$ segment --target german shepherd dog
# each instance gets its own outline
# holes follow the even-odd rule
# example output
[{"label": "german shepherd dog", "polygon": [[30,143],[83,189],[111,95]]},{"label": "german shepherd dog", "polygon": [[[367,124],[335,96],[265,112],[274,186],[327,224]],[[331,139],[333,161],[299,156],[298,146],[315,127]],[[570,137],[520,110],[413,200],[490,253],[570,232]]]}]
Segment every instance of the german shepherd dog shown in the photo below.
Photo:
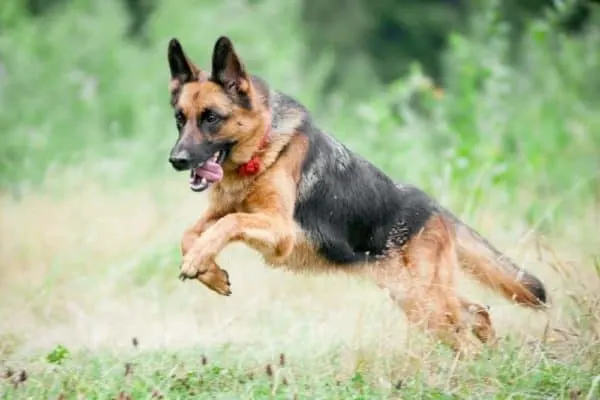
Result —
[{"label": "german shepherd dog", "polygon": [[217,265],[215,258],[227,244],[239,240],[261,253],[267,265],[299,271],[341,271],[366,277],[388,292],[390,297],[404,312],[411,323],[431,332],[461,355],[477,353],[485,343],[495,343],[495,333],[487,308],[459,296],[455,290],[455,275],[459,265],[482,283],[521,305],[539,309],[547,306],[546,292],[542,283],[502,254],[477,233],[416,187],[394,182],[379,169],[320,129],[304,106],[293,98],[272,88],[261,78],[249,74],[228,37],[219,37],[214,46],[210,73],[203,71],[191,62],[177,39],[171,39],[168,45],[168,60],[171,74],[169,88],[178,136],[168,160],[177,171],[188,171],[191,191],[209,191],[209,204],[204,214],[184,233],[181,244],[183,260],[180,270],[180,279],[195,279],[221,295],[231,295],[228,273]]}]

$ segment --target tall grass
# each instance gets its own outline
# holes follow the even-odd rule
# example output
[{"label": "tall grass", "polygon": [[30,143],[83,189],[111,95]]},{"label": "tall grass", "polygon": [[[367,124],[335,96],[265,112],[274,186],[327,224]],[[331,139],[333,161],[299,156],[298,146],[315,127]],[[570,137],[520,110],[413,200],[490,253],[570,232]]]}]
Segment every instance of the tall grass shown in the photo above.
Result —
[{"label": "tall grass", "polygon": [[[73,1],[40,19],[27,19],[9,1],[0,5],[0,132],[0,356],[10,368],[26,368],[32,377],[22,387],[13,376],[0,383],[0,393],[12,396],[58,396],[60,392],[103,399],[125,389],[140,398],[157,388],[171,397],[182,397],[193,389],[211,397],[243,397],[372,398],[402,395],[412,398],[465,398],[470,391],[482,397],[596,396],[600,338],[598,248],[600,147],[599,52],[600,30],[594,27],[577,38],[555,33],[550,21],[537,21],[528,28],[517,57],[508,50],[509,33],[490,6],[473,20],[469,35],[453,36],[446,57],[447,87],[439,90],[415,65],[411,74],[386,87],[365,79],[361,97],[352,99],[342,91],[324,96],[319,89],[330,67],[328,58],[312,59],[303,41],[297,1],[204,0],[161,1],[148,26],[149,41],[145,46],[124,39],[125,21],[119,2]],[[554,304],[549,314],[532,313],[509,304],[464,280],[460,290],[491,305],[494,321],[505,342],[489,359],[460,364],[404,326],[403,317],[375,287],[338,276],[296,276],[263,268],[255,253],[238,246],[229,247],[218,259],[231,274],[234,295],[226,300],[194,284],[181,284],[176,278],[180,258],[177,247],[181,231],[199,216],[205,199],[188,191],[184,176],[174,173],[165,159],[176,135],[168,103],[166,45],[171,36],[179,37],[191,58],[208,68],[213,41],[223,33],[231,36],[250,70],[305,103],[322,126],[397,179],[419,185],[545,281]],[[282,350],[291,358],[290,370],[274,377],[248,379],[247,371],[256,377]],[[58,344],[87,351],[59,364],[55,356],[39,359]],[[122,378],[120,362],[135,360],[139,375]],[[139,338],[142,352],[133,356],[129,348],[132,335]],[[197,366],[201,351],[209,355],[210,366]]]}]

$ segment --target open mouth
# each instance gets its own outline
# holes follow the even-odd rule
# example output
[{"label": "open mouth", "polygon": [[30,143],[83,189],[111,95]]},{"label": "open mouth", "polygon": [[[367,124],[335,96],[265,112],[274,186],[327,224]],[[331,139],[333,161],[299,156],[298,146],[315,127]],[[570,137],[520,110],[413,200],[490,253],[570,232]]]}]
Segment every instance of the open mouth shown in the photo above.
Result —
[{"label": "open mouth", "polygon": [[194,168],[191,169],[190,176],[190,189],[195,192],[201,192],[205,190],[213,183],[222,180],[223,174],[222,164],[227,156],[227,150],[219,150],[213,154],[213,156],[208,160],[199,164]]}]

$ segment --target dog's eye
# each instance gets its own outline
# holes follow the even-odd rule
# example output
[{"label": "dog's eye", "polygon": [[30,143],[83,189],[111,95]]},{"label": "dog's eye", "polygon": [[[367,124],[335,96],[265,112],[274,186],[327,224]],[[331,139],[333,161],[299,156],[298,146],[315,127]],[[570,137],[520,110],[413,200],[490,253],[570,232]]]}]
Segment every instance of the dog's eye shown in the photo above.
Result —
[{"label": "dog's eye", "polygon": [[215,124],[221,120],[220,116],[214,112],[210,110],[206,110],[208,111],[205,111],[202,118],[203,122],[207,123],[212,125]]},{"label": "dog's eye", "polygon": [[186,118],[184,114],[181,110],[180,110],[175,113],[175,118],[178,129],[181,129],[185,123],[186,122]]}]

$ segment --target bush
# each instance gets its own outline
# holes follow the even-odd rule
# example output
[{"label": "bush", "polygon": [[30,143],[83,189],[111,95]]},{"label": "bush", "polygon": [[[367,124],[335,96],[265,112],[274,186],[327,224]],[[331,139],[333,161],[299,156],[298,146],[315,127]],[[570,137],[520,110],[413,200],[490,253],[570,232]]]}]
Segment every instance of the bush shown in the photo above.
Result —
[{"label": "bush", "polygon": [[242,0],[206,1],[202,8],[190,0],[159,2],[146,24],[146,46],[127,39],[128,20],[120,0],[102,2],[79,1],[58,5],[36,20],[15,9],[2,6],[2,19],[12,21],[1,34],[0,123],[4,135],[0,155],[0,186],[22,188],[41,182],[49,174],[57,175],[66,166],[86,165],[85,174],[119,184],[140,181],[170,170],[166,158],[175,134],[166,89],[167,81],[166,42],[177,35],[192,58],[205,67],[209,65],[210,52],[215,39],[222,34],[230,35],[251,71],[267,78],[275,87],[297,97],[311,109],[322,126],[395,177],[422,185],[443,198],[448,190],[476,200],[481,193],[494,189],[500,202],[535,206],[538,196],[589,198],[598,188],[597,172],[600,168],[600,117],[596,114],[600,59],[597,51],[600,32],[595,25],[577,38],[564,35],[549,19],[540,19],[527,26],[516,59],[511,51],[513,35],[495,7],[488,7],[475,17],[464,33],[449,37],[450,48],[443,58],[446,87],[442,93],[415,64],[409,74],[383,87],[371,80],[361,82],[361,96],[350,97],[342,90],[323,96],[324,79],[336,66],[329,54],[312,59],[308,68],[302,68],[308,49],[302,38],[299,0],[284,2],[269,0],[247,2]]}]

